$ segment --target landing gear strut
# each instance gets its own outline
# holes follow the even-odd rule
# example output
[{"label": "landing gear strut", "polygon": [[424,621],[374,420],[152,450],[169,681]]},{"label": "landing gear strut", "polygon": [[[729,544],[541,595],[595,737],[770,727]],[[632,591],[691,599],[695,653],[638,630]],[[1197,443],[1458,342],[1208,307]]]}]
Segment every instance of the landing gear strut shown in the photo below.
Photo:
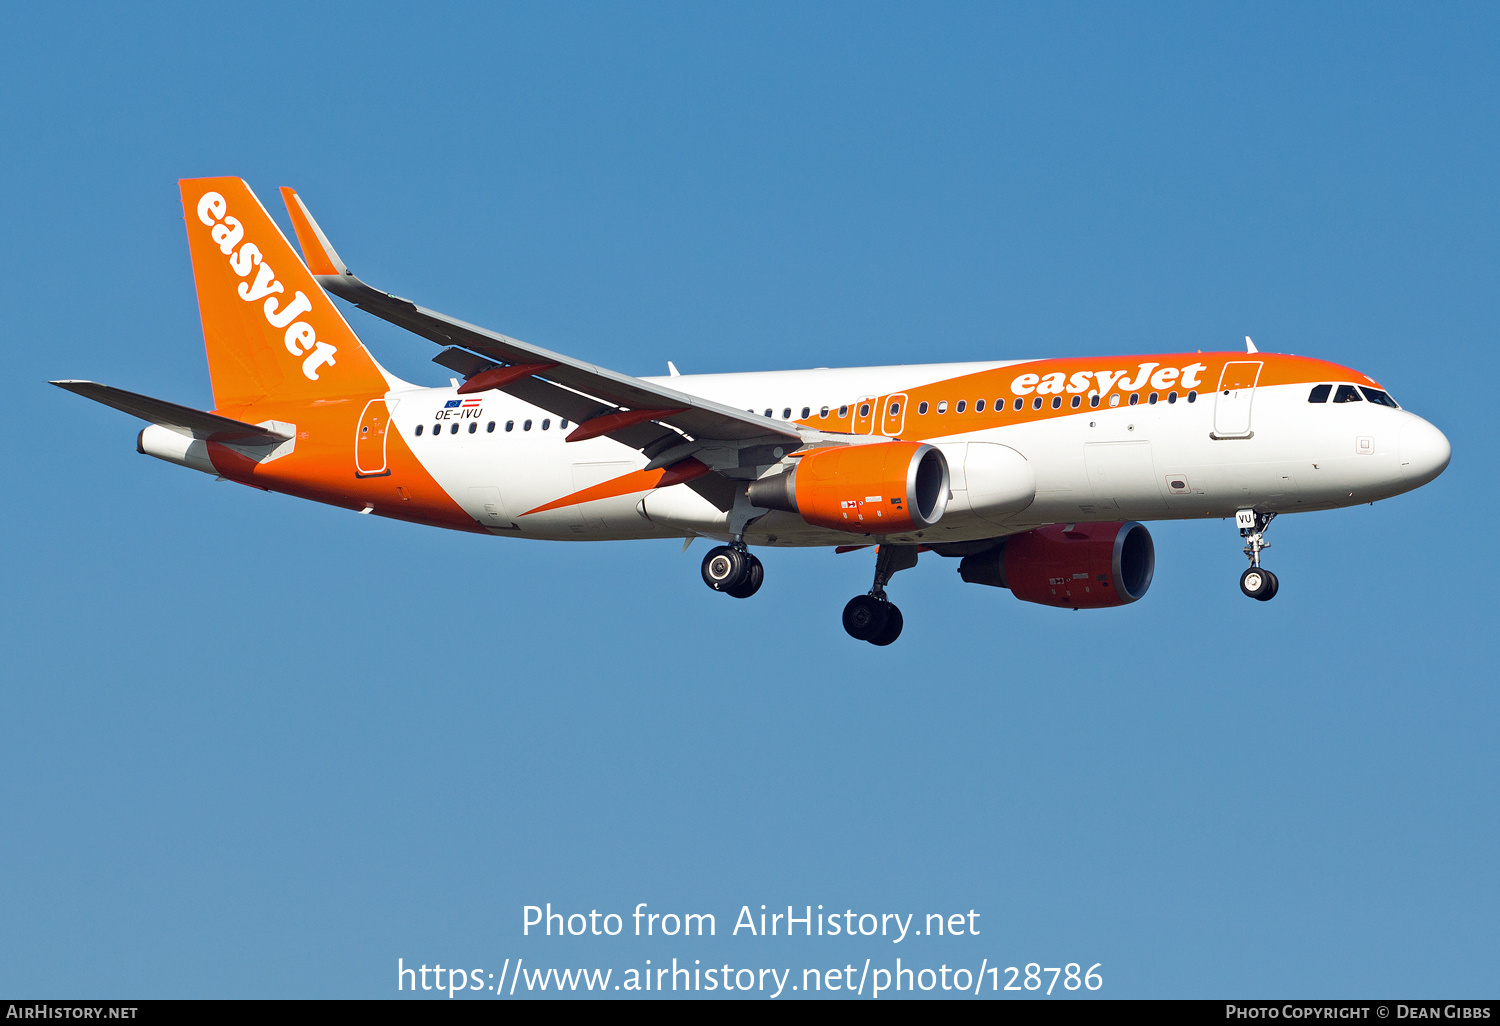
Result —
[{"label": "landing gear strut", "polygon": [[736,542],[730,545],[714,547],[706,555],[702,564],[702,576],[705,583],[714,590],[725,593],[736,598],[748,598],[757,592],[763,583],[764,569],[760,560],[748,551],[743,542]]},{"label": "landing gear strut", "polygon": [[1271,546],[1264,539],[1264,535],[1276,513],[1263,513],[1252,510],[1239,510],[1236,517],[1240,535],[1247,540],[1243,550],[1251,565],[1241,576],[1239,585],[1246,596],[1262,601],[1268,601],[1276,595],[1279,588],[1279,582],[1275,574],[1261,567],[1261,551]]},{"label": "landing gear strut", "polygon": [[878,547],[874,583],[870,593],[852,598],[844,610],[842,620],[846,632],[856,639],[866,641],[878,646],[885,646],[894,642],[902,631],[904,620],[898,607],[886,597],[885,588],[894,572],[917,565],[917,550],[916,546],[897,546],[883,544]]}]

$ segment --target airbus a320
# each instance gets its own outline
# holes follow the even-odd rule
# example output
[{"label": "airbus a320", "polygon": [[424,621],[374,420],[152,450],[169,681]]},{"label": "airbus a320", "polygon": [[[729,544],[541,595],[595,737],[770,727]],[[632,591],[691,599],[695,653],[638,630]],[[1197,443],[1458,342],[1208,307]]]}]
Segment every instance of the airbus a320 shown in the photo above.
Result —
[{"label": "airbus a320", "polygon": [[[756,594],[765,574],[752,546],[876,548],[872,588],[845,606],[842,626],[856,639],[887,646],[900,635],[904,617],[886,593],[893,573],[914,566],[921,552],[956,558],[963,582],[1009,589],[1020,600],[1073,609],[1117,606],[1139,600],[1151,585],[1156,560],[1148,520],[1235,517],[1249,565],[1238,584],[1249,599],[1271,600],[1280,582],[1262,563],[1266,529],[1279,514],[1331,509],[1389,498],[1431,481],[1450,463],[1450,443],[1435,426],[1399,406],[1383,386],[1359,371],[1317,359],[1255,351],[1205,352],[693,375],[630,377],[454,319],[374,288],[351,274],[296,193],[282,189],[301,257],[246,184],[234,177],[179,182],[215,404],[209,412],[83,380],[53,383],[145,420],[139,452],[242,484],[419,524],[489,535],[573,541],[706,537],[716,542],[701,562],[702,579],[711,590],[742,600]],[[386,371],[360,342],[330,295],[439,344],[435,361],[454,375],[444,387],[415,386]]]}]

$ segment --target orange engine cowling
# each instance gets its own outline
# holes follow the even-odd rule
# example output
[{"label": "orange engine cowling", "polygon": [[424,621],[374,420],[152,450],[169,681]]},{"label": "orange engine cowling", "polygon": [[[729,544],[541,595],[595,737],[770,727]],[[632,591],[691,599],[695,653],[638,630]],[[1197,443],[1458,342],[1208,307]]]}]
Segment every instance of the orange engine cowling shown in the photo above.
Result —
[{"label": "orange engine cowling", "polygon": [[1138,522],[1051,525],[1007,538],[997,547],[964,557],[958,571],[966,582],[1009,588],[1017,598],[1031,602],[1074,609],[1116,606],[1136,601],[1148,591],[1154,572],[1154,544],[1146,527]]},{"label": "orange engine cowling", "polygon": [[756,506],[796,513],[812,525],[859,534],[891,534],[923,529],[937,523],[947,506],[950,482],[948,465],[941,451],[924,443],[898,441],[817,449],[800,458],[792,471],[750,483],[747,497]]}]

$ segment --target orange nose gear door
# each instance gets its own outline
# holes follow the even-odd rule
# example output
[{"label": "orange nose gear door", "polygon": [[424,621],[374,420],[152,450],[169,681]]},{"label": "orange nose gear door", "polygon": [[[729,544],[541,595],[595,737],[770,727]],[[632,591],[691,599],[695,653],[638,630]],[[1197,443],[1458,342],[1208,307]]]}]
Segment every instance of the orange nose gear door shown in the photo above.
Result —
[{"label": "orange nose gear door", "polygon": [[907,395],[902,392],[885,397],[881,402],[882,409],[881,434],[891,438],[899,437],[903,429],[906,412]]},{"label": "orange nose gear door", "polygon": [[355,446],[356,477],[384,476],[390,473],[387,464],[386,445],[390,419],[390,408],[395,402],[389,403],[384,399],[372,399],[365,406],[358,423]]},{"label": "orange nose gear door", "polygon": [[1257,380],[1262,367],[1262,362],[1238,361],[1225,364],[1216,395],[1213,438],[1242,438],[1251,436],[1251,409]]},{"label": "orange nose gear door", "polygon": [[878,419],[875,411],[879,401],[874,397],[862,397],[855,406],[852,430],[852,434],[871,434]]}]

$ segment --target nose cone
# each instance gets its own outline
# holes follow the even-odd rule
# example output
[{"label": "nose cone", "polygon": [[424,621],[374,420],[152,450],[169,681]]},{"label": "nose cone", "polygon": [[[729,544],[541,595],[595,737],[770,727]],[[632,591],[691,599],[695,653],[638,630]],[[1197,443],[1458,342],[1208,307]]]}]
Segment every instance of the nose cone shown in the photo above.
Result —
[{"label": "nose cone", "polygon": [[1411,487],[1417,487],[1434,479],[1448,466],[1451,456],[1451,446],[1442,432],[1426,421],[1415,416],[1402,427],[1399,434],[1398,449],[1402,475]]}]

